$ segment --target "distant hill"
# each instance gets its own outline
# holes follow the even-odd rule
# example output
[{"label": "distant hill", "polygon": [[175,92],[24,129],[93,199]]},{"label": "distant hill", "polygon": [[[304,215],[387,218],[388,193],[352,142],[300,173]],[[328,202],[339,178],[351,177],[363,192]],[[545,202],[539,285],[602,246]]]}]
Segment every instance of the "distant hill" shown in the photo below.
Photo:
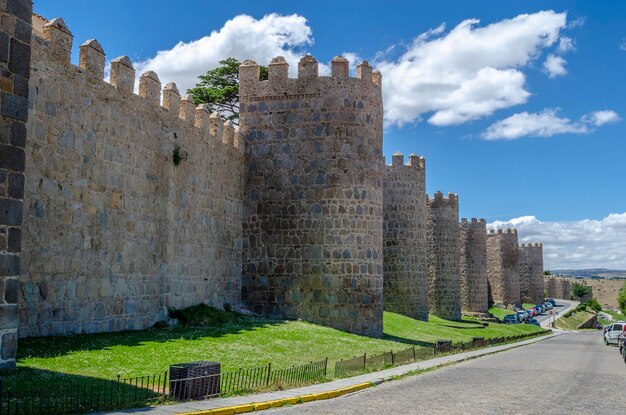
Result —
[{"label": "distant hill", "polygon": [[590,269],[577,269],[579,270],[570,269],[550,270],[551,274],[556,274],[568,276],[572,276],[578,278],[586,278],[609,279],[626,279],[626,270],[614,270],[603,268],[594,268]]}]

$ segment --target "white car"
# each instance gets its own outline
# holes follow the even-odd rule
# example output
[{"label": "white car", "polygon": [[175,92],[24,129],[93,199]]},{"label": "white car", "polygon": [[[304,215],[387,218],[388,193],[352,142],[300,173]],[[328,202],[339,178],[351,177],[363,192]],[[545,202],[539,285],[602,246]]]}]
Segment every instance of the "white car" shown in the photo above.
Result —
[{"label": "white car", "polygon": [[605,327],[604,334],[604,341],[606,345],[613,344],[619,344],[619,336],[624,334],[626,327],[626,322],[618,322],[612,324]]}]

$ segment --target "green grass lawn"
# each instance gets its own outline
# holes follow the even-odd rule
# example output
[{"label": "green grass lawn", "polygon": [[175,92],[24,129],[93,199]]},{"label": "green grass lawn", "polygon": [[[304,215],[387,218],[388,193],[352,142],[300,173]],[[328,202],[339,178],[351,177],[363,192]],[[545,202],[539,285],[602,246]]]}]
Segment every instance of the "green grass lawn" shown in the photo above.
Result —
[{"label": "green grass lawn", "polygon": [[563,329],[571,330],[575,330],[578,326],[595,314],[588,311],[575,311],[571,317],[562,317],[556,320],[556,327]]},{"label": "green grass lawn", "polygon": [[506,325],[490,323],[486,328],[471,318],[458,322],[431,317],[429,322],[418,321],[397,314],[385,312],[384,317],[384,337],[380,339],[364,337],[301,321],[281,321],[222,314],[210,324],[191,326],[184,325],[140,331],[23,339],[19,340],[17,370],[0,372],[4,380],[4,387],[9,389],[50,382],[57,383],[80,378],[116,379],[118,375],[126,378],[166,372],[170,364],[200,360],[220,361],[224,371],[263,366],[271,362],[274,369],[328,358],[330,362],[364,353],[369,355],[404,349],[412,345],[431,346],[437,339],[450,339],[455,342],[471,340],[475,336],[486,337],[500,337],[539,331],[538,327],[527,325]]}]

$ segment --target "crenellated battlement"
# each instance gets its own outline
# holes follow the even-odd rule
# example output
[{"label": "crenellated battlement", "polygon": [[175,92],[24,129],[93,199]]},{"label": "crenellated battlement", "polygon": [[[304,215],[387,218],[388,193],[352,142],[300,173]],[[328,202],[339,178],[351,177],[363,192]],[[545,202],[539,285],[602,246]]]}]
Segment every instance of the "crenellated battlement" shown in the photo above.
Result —
[{"label": "crenellated battlement", "polygon": [[177,114],[180,119],[196,127],[207,140],[229,146],[238,150],[243,151],[242,141],[235,129],[230,127],[226,129],[227,135],[222,135],[224,120],[214,118],[209,122],[209,112],[193,106],[193,99],[187,95],[181,97],[176,84],[170,81],[162,90],[159,75],[152,71],[145,72],[139,77],[138,94],[134,94],[136,72],[128,56],[121,56],[111,61],[110,83],[104,80],[104,75],[106,55],[102,45],[95,39],[90,39],[81,44],[79,50],[79,63],[77,67],[70,62],[73,40],[73,36],[70,30],[61,18],[55,18],[43,26],[43,38],[38,38],[47,54],[48,63],[54,63],[75,68],[87,76],[100,81],[102,89],[109,85],[114,86],[121,95],[129,95],[142,98],[151,103],[156,107],[160,107],[172,114]]},{"label": "crenellated battlement", "polygon": [[468,218],[461,218],[461,225],[467,227],[481,227],[481,228],[486,226],[486,220],[482,218],[480,219],[475,218],[471,218],[469,221]]},{"label": "crenellated battlement", "polygon": [[289,78],[289,64],[282,56],[278,56],[272,59],[268,66],[268,80],[260,80],[260,65],[253,60],[247,60],[242,63],[239,68],[239,79],[242,85],[245,94],[248,85],[252,83],[259,83],[269,85],[280,83],[291,80],[304,80],[311,81],[312,79],[321,80],[328,79],[345,81],[346,79],[359,80],[366,86],[373,86],[380,87],[382,83],[382,76],[380,71],[374,71],[371,66],[367,61],[360,62],[357,66],[357,73],[355,78],[349,76],[349,61],[342,56],[335,56],[331,62],[331,76],[319,76],[319,63],[312,55],[305,55],[298,61],[298,67],[297,78]]},{"label": "crenellated battlement", "polygon": [[416,169],[424,170],[426,168],[425,163],[425,158],[422,156],[418,156],[413,152],[409,157],[408,164],[405,164],[404,159],[404,155],[398,151],[392,155],[392,160],[391,164],[387,165],[385,159],[384,161],[386,169],[391,167],[396,168],[402,166],[410,167]]},{"label": "crenellated battlement", "polygon": [[449,192],[446,198],[442,192],[438,191],[434,193],[432,198],[428,197],[428,201],[432,206],[441,205],[448,205],[452,207],[458,207],[458,195],[454,193]]}]

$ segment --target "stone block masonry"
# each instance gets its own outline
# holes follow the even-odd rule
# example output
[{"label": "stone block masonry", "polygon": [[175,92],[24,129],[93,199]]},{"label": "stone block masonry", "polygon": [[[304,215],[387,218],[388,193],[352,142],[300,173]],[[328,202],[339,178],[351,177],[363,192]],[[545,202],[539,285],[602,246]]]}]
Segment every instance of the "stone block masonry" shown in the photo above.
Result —
[{"label": "stone block masonry", "polygon": [[401,314],[424,321],[428,321],[427,237],[426,230],[428,218],[425,185],[425,159],[414,154],[409,155],[409,163],[405,166],[403,154],[395,153],[390,166],[385,166],[383,185],[383,236],[384,270],[383,289],[385,310]]},{"label": "stone block masonry", "polygon": [[24,273],[22,257],[22,234],[25,175],[25,148],[27,135],[26,124],[28,116],[29,81],[31,60],[32,6],[31,0],[11,0],[0,2],[0,79],[0,369],[14,368],[17,348],[18,310],[18,288],[20,275]]},{"label": "stone block masonry", "polygon": [[503,232],[501,228],[497,231],[491,230],[487,235],[487,267],[490,295],[490,303],[501,303],[507,305],[514,305],[521,306],[519,266],[519,255],[517,230],[513,229],[508,229]]},{"label": "stone block masonry", "polygon": [[487,270],[486,223],[485,219],[478,220],[474,217],[469,221],[464,218],[461,221],[459,231],[459,240],[460,256],[459,261],[461,288],[461,304],[463,313],[488,313],[488,285]]},{"label": "stone block masonry", "polygon": [[544,291],[546,295],[547,298],[557,298],[556,295],[556,281],[555,277],[551,276],[545,276],[544,279]]},{"label": "stone block masonry", "polygon": [[357,65],[357,78],[348,78],[348,60],[338,56],[331,61],[332,77],[318,76],[318,63],[312,56],[305,56],[299,61],[297,79],[288,78],[288,63],[280,56],[269,64],[269,81],[259,81],[259,64],[247,60],[240,68],[240,124],[246,143],[246,155],[242,299],[245,305],[256,312],[278,317],[299,318],[355,333],[378,337],[382,335],[383,281],[383,202],[382,113],[381,78],[365,61]]},{"label": "stone block masonry", "polygon": [[428,226],[427,230],[428,268],[428,280],[429,312],[437,316],[449,320],[459,320],[461,316],[461,286],[459,270],[459,229],[458,198],[457,194],[449,193],[446,199],[441,192],[436,192],[433,198],[428,200]]},{"label": "stone block masonry", "polygon": [[[146,328],[166,316],[166,308],[205,303],[218,307],[239,304],[240,286],[243,176],[243,144],[231,125],[213,117],[202,107],[195,108],[190,96],[181,98],[175,84],[165,85],[161,106],[161,85],[157,74],[148,71],[139,78],[139,95],[134,95],[135,71],[128,57],[115,58],[111,64],[111,84],[103,81],[105,56],[103,47],[93,39],[80,45],[79,67],[69,62],[73,38],[70,30],[60,18],[43,25],[42,33],[32,36],[32,66],[30,82],[26,177],[24,202],[23,259],[19,295],[20,336],[84,333]],[[173,162],[175,150],[179,156],[178,165]]]},{"label": "stone block masonry", "polygon": [[544,299],[543,252],[542,244],[536,243],[534,244],[520,245],[519,250],[520,286],[521,299],[523,303],[533,303],[535,304],[542,303]]}]

